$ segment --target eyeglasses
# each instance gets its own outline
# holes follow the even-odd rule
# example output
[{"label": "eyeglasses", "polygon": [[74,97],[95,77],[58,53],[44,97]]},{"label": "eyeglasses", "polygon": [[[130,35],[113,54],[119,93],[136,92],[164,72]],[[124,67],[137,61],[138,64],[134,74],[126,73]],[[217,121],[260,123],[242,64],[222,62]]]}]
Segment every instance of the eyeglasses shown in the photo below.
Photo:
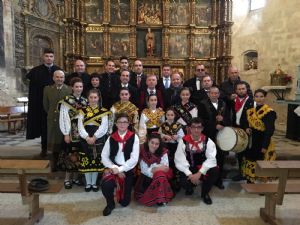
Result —
[{"label": "eyeglasses", "polygon": [[205,69],[198,69],[195,71],[202,72],[200,71],[205,71]]}]

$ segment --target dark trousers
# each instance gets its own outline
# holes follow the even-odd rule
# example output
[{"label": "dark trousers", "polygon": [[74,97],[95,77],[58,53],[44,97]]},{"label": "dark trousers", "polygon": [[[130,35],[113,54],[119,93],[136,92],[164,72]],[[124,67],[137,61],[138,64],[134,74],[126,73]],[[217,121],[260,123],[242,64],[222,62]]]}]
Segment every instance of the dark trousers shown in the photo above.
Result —
[{"label": "dark trousers", "polygon": [[[114,190],[116,187],[116,183],[114,179],[107,181],[101,183],[101,186],[102,192],[106,200],[108,206],[112,208],[115,206],[114,197]],[[126,178],[125,176],[124,193],[124,197],[119,202],[123,207],[128,206],[131,200],[131,193],[133,185],[134,177],[133,171],[128,171],[130,172],[125,172]]]},{"label": "dark trousers", "polygon": [[222,150],[217,147],[217,152],[216,157],[217,163],[219,170],[219,174],[218,178],[216,182],[216,184],[221,184],[223,181],[222,176],[224,165],[225,155],[226,157],[227,152],[222,151]]},{"label": "dark trousers", "polygon": [[[206,176],[202,175],[200,179],[203,181],[202,185],[201,196],[208,194],[212,187],[215,183],[219,176],[219,171],[218,167],[214,167],[210,169],[209,169],[206,174],[207,174]],[[188,178],[184,173],[180,172],[179,171],[180,179],[180,183],[182,187],[186,190],[190,190],[194,188],[196,186],[189,180],[186,179]],[[193,174],[197,172],[199,170],[197,169],[189,169],[191,170]]]},{"label": "dark trousers", "polygon": [[43,152],[47,152],[47,117],[43,118],[42,117],[41,128],[41,148]]}]

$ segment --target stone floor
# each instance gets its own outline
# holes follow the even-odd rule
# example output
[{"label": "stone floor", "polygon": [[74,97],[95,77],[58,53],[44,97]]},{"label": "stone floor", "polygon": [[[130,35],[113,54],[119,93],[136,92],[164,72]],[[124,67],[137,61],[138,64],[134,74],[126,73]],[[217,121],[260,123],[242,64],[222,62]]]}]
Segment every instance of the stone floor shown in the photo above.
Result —
[{"label": "stone floor", "polygon": [[[229,179],[229,174],[225,180],[225,190],[220,190],[214,187],[210,193],[214,203],[210,206],[205,205],[200,198],[200,187],[198,187],[194,195],[190,197],[186,197],[182,191],[178,193],[174,200],[165,207],[144,207],[133,201],[129,207],[123,208],[118,206],[109,217],[102,217],[102,210],[105,205],[105,201],[102,195],[101,191],[97,193],[85,193],[82,187],[75,187],[70,190],[62,190],[57,194],[43,194],[41,197],[41,206],[45,208],[45,217],[37,224],[42,225],[82,225],[107,224],[138,225],[142,224],[147,225],[161,224],[212,225],[262,225],[266,224],[259,218],[259,208],[264,206],[264,196],[247,194],[241,188],[239,182],[234,182]],[[23,134],[11,135],[0,133],[0,158],[38,158],[40,149],[39,144],[39,140],[34,140],[26,141]],[[27,207],[22,204],[20,194],[4,194],[0,193],[0,225],[14,225],[18,224],[19,220],[12,217],[26,217],[27,213]],[[283,205],[277,207],[277,216],[281,221],[283,225],[300,225],[300,195],[285,195]],[[278,159],[292,159],[300,160],[300,142],[291,141],[285,138],[283,133],[277,131],[274,137]],[[235,166],[233,160],[228,160],[227,170],[231,173]],[[1,177],[0,182],[9,179],[9,180],[16,179],[11,177]],[[60,180],[63,176],[57,176]]]}]

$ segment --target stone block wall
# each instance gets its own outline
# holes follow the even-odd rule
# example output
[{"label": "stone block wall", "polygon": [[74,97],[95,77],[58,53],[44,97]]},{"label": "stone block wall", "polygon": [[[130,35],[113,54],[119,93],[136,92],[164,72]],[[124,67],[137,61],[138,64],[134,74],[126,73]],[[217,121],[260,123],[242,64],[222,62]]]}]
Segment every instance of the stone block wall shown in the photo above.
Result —
[{"label": "stone block wall", "polygon": [[[233,19],[234,23],[233,27],[232,44],[232,54],[234,58],[231,63],[241,68],[240,74],[243,79],[249,82],[253,90],[261,87],[270,85],[270,73],[274,72],[279,63],[282,70],[293,76],[292,88],[286,93],[286,99],[294,99],[295,88],[296,86],[297,68],[300,63],[300,31],[299,27],[300,21],[299,0],[294,0],[284,1],[278,0],[266,1],[266,7],[249,12],[249,0],[241,0],[237,1],[233,1]],[[278,115],[277,124],[277,128],[281,129],[285,129],[286,121],[287,105],[278,104],[272,93],[268,94],[268,102],[276,111]],[[244,59],[243,54],[249,50],[256,50],[258,53],[258,69],[254,70],[243,71],[244,65]]]}]

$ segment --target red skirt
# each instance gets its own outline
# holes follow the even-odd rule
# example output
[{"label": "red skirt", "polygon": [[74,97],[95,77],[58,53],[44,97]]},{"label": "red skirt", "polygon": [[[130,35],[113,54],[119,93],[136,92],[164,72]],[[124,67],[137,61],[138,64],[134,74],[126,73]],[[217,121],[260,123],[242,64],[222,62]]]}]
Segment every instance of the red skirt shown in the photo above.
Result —
[{"label": "red skirt", "polygon": [[154,204],[161,203],[169,203],[174,195],[169,182],[168,180],[172,178],[172,170],[170,170],[166,173],[161,171],[156,172],[153,176],[153,178],[150,178],[142,174],[139,177],[136,184],[135,189],[135,197],[138,202],[144,205],[149,206],[156,205]]}]

